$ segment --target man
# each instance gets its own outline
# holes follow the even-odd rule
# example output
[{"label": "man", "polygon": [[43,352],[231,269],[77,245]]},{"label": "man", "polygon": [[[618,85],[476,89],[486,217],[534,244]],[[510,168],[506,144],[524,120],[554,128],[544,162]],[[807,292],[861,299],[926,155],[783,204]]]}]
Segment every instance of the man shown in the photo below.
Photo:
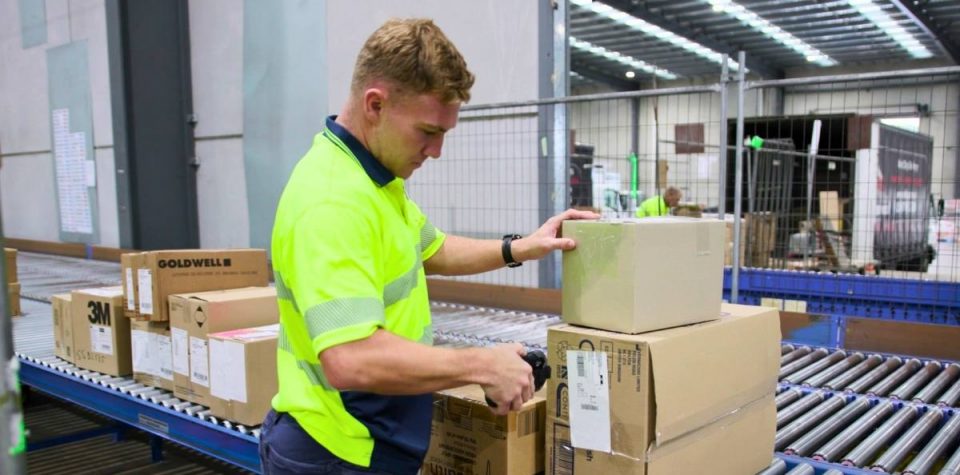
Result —
[{"label": "man", "polygon": [[669,215],[670,209],[677,206],[682,196],[680,190],[674,187],[668,187],[662,196],[654,196],[642,202],[636,211],[636,217],[640,218],[662,216]]},{"label": "man", "polygon": [[471,383],[480,384],[500,415],[518,408],[533,395],[532,375],[519,344],[489,348],[455,349],[433,347],[425,274],[469,275],[544,257],[552,251],[573,249],[574,241],[557,237],[563,219],[598,219],[596,214],[571,210],[554,217],[528,237],[508,236],[501,240],[476,240],[445,234],[434,227],[406,195],[403,182],[429,158],[439,158],[445,133],[456,125],[460,104],[468,100],[474,79],[457,49],[430,20],[389,20],[367,40],[357,58],[349,98],[340,115],[327,118],[325,129],[314,138],[313,146],[295,168],[279,202],[272,240],[272,254],[281,320],[278,354],[279,390],[262,427],[260,449],[264,473],[417,473],[428,446],[432,411],[432,392]]}]

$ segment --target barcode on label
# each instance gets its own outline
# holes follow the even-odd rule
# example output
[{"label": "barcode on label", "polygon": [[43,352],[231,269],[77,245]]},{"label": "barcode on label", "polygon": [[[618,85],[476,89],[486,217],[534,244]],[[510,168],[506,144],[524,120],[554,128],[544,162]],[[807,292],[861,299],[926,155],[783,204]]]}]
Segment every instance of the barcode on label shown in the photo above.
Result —
[{"label": "barcode on label", "polygon": [[581,404],[580,407],[581,409],[591,411],[599,411],[599,407],[597,405],[591,404]]},{"label": "barcode on label", "polygon": [[554,449],[554,466],[553,475],[572,475],[574,466],[574,448],[569,440],[557,440]]},{"label": "barcode on label", "polygon": [[578,377],[584,377],[585,372],[585,368],[584,355],[580,353],[576,355],[577,365],[577,373]]}]

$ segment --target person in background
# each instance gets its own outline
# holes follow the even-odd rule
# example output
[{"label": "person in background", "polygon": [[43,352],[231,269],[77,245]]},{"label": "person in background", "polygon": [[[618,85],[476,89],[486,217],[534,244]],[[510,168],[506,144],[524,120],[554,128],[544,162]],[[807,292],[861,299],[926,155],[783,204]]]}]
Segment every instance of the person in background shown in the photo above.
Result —
[{"label": "person in background", "polygon": [[664,216],[669,214],[671,209],[675,207],[679,204],[682,194],[679,189],[671,186],[666,189],[662,196],[654,196],[642,202],[636,211],[636,217],[640,218],[651,217]]},{"label": "person in background", "polygon": [[574,249],[574,241],[558,237],[563,220],[600,218],[595,213],[570,210],[553,217],[528,236],[509,234],[501,240],[480,240],[445,234],[434,226],[407,195],[404,182],[431,158],[439,158],[446,133],[455,127],[461,104],[469,100],[474,78],[458,50],[432,21],[421,19],[388,20],[367,39],[356,60],[349,97],[340,115],[330,116],[309,150],[295,167],[279,201],[271,242],[280,317],[277,359],[279,388],[261,428],[260,455],[264,474],[320,473],[325,474],[417,474],[429,446],[433,391],[478,383],[501,415],[520,408],[535,392],[531,368],[522,358],[525,350],[516,344],[487,348],[442,348],[432,346],[430,306],[425,274],[470,275],[542,258],[554,251]]}]

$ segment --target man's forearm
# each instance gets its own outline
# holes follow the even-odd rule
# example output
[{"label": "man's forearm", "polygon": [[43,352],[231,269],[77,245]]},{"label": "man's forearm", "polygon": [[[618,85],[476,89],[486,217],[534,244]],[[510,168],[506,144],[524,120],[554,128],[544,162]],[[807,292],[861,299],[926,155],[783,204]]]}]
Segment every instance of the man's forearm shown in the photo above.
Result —
[{"label": "man's forearm", "polygon": [[442,247],[437,253],[424,263],[426,272],[430,274],[449,275],[472,275],[497,269],[505,266],[501,248],[502,240],[481,240],[452,235],[448,235]]},{"label": "man's forearm", "polygon": [[485,351],[479,348],[465,349],[456,349],[433,347],[412,342],[381,329],[366,339],[344,344],[327,350],[320,355],[326,374],[332,385],[342,390],[356,390],[382,394],[403,395],[423,394],[468,384],[488,384],[490,364]]}]

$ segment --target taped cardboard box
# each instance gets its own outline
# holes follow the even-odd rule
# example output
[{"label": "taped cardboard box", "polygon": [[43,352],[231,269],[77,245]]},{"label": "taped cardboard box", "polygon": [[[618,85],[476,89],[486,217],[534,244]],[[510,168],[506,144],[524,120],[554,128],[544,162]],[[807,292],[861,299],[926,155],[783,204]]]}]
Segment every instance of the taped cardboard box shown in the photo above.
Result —
[{"label": "taped cardboard box", "polygon": [[69,362],[73,362],[73,332],[71,314],[72,294],[59,294],[51,296],[51,304],[53,316],[54,328],[55,356]]},{"label": "taped cardboard box", "polygon": [[[711,460],[717,453],[705,454],[732,434],[742,439],[725,447],[724,458],[737,459],[736,470],[714,472],[714,465],[699,467],[712,473],[755,473],[769,464],[776,426],[773,399],[779,371],[780,339],[778,311],[766,308],[723,304],[718,320],[638,335],[630,335],[567,325],[548,329],[548,354],[555,374],[547,383],[548,444],[554,444],[547,458],[547,473],[564,473],[561,466],[571,462],[560,455],[564,443],[577,448],[575,460],[597,458],[598,453],[619,454],[598,467],[613,473],[699,473],[657,469],[653,461],[674,458],[690,460]],[[561,432],[565,426],[570,428],[570,438],[566,440]],[[694,433],[713,427],[712,432]]]},{"label": "taped cardboard box", "polygon": [[674,217],[587,221],[568,221],[563,224],[562,235],[578,242],[575,250],[563,253],[562,318],[568,323],[626,333],[638,333],[717,319],[722,298],[724,224],[718,221]]},{"label": "taped cardboard box", "polygon": [[138,269],[143,266],[144,258],[144,253],[123,253],[120,261],[121,269],[121,279],[124,295],[124,313],[127,318],[139,318],[137,288],[139,280],[138,277]]},{"label": "taped cardboard box", "polygon": [[167,322],[156,322],[131,320],[131,340],[132,368],[134,380],[140,383],[170,391],[174,390],[173,376],[172,347],[169,326]]},{"label": "taped cardboard box", "polygon": [[168,297],[173,294],[268,285],[268,270],[266,252],[261,249],[235,249],[233,250],[169,250],[144,253],[142,265],[137,269],[137,281],[138,318],[154,321],[169,321]]},{"label": "taped cardboard box", "polygon": [[542,473],[544,468],[544,425],[546,400],[539,394],[529,401],[518,411],[514,411],[505,416],[495,416],[486,405],[483,390],[478,386],[472,385],[440,392],[435,394],[430,446],[424,461],[424,473],[460,474],[467,475],[503,474],[508,475],[530,475]]},{"label": "taped cardboard box", "polygon": [[8,299],[11,316],[18,316],[22,315],[20,298],[21,284],[17,282],[8,283]]},{"label": "taped cardboard box", "polygon": [[271,287],[248,287],[248,288],[177,294],[169,296],[171,316],[170,320],[173,351],[174,381],[174,393],[176,397],[209,407],[212,402],[210,394],[210,371],[208,334],[273,324],[279,322],[279,312],[276,297],[276,289]]},{"label": "taped cardboard box", "polygon": [[130,320],[125,317],[122,309],[123,299],[121,286],[78,290],[72,292],[71,319],[73,324],[74,356],[74,364],[82,368],[116,376],[126,376],[132,373]]},{"label": "taped cardboard box", "polygon": [[633,474],[642,475],[741,475],[758,473],[768,466],[773,449],[773,440],[776,417],[775,396],[771,394],[712,424],[658,447],[653,448],[641,458],[635,458],[622,454],[576,449],[570,444],[570,424],[548,416],[546,446],[548,475],[604,474],[609,475]]},{"label": "taped cardboard box", "polygon": [[210,411],[215,416],[249,426],[260,425],[271,406],[271,401],[277,391],[277,341],[279,333],[279,324],[216,333],[209,335],[210,351]]},{"label": "taped cardboard box", "polygon": [[17,255],[18,251],[12,248],[4,248],[5,262],[8,283],[13,283],[18,282]]}]

